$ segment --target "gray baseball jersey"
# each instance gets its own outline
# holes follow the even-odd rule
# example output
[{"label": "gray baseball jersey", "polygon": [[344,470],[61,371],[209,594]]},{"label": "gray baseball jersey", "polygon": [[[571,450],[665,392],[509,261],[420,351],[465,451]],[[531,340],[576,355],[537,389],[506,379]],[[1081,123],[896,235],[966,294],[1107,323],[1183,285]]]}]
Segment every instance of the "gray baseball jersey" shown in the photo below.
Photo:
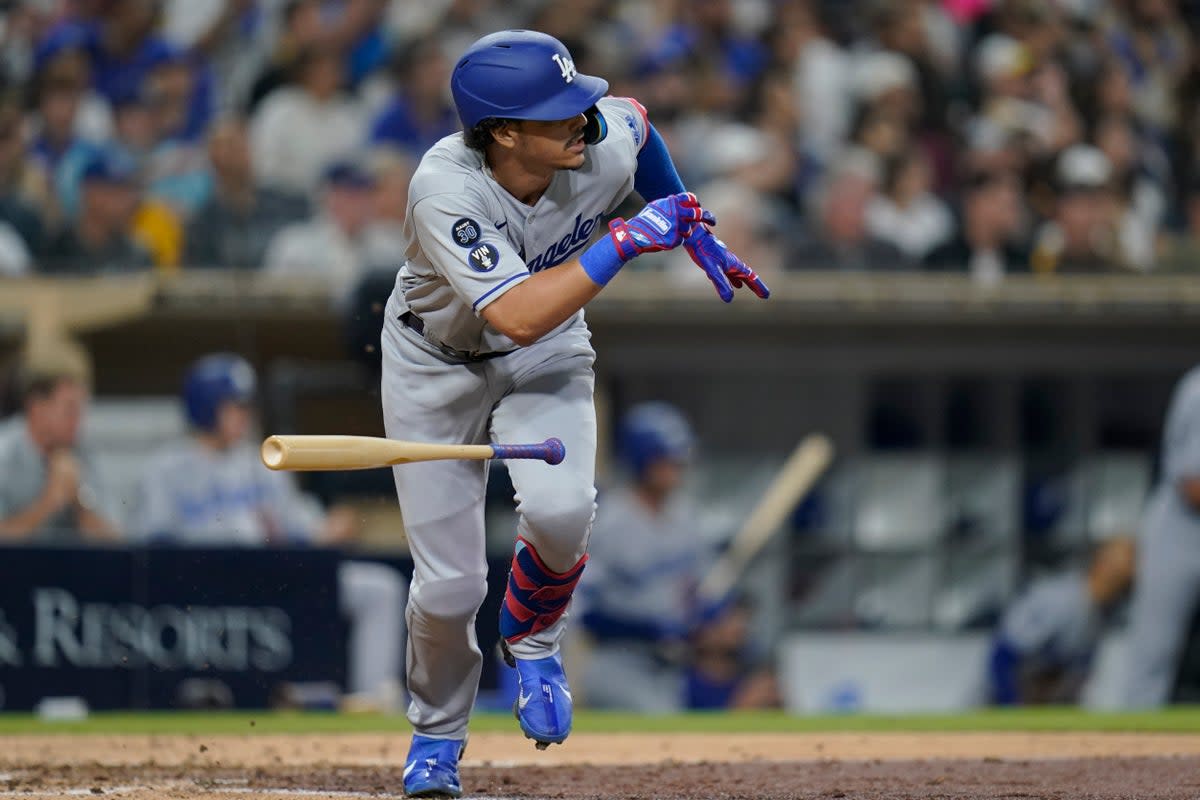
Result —
[{"label": "gray baseball jersey", "polygon": [[579,585],[588,610],[595,609],[608,616],[640,622],[673,626],[681,629],[692,620],[694,592],[710,555],[707,546],[698,534],[697,514],[683,501],[678,499],[656,514],[640,502],[632,489],[621,488],[605,495],[597,517],[589,550],[589,566]]},{"label": "gray baseball jersey", "polygon": [[[163,448],[146,463],[134,533],[143,538],[168,540],[187,545],[260,547],[268,544],[311,541],[325,516],[315,499],[299,491],[292,474],[268,470],[261,462],[257,449],[247,442],[221,452],[205,447],[191,437]],[[386,565],[345,560],[338,567],[338,593],[340,609],[350,620],[348,689],[357,693],[382,693],[400,675],[404,586],[399,574]]]},{"label": "gray baseball jersey", "polygon": [[[455,350],[483,353],[514,350],[516,345],[481,319],[479,313],[505,291],[538,272],[576,257],[590,242],[604,218],[632,191],[637,155],[646,138],[648,123],[640,105],[630,99],[606,98],[598,103],[610,130],[603,141],[587,148],[585,164],[578,170],[558,170],[545,194],[532,207],[520,202],[494,180],[481,154],[465,145],[461,133],[445,137],[425,154],[411,182],[405,228],[408,244],[406,264],[399,271],[395,293],[401,311],[410,309],[424,321],[426,336]],[[559,328],[580,324],[582,312]]]},{"label": "gray baseball jersey", "polygon": [[[16,415],[0,425],[0,519],[4,519],[23,511],[40,497],[46,482],[46,460],[31,440],[24,416]],[[114,497],[106,489],[85,448],[76,448],[81,470],[79,496],[94,511],[110,521],[120,518]],[[32,541],[62,543],[81,540],[74,508],[69,506],[45,520],[40,530],[33,533]]]},{"label": "gray baseball jersey", "polygon": [[1147,505],[1138,542],[1138,561],[1131,615],[1131,640],[1126,699],[1131,707],[1154,707],[1168,701],[1187,635],[1188,627],[1200,596],[1200,510],[1188,505],[1178,488],[1182,478],[1200,478],[1200,366],[1188,371],[1175,389],[1166,418],[1162,446],[1160,479]]},{"label": "gray baseball jersey", "polygon": [[206,447],[190,437],[163,448],[147,462],[141,486],[140,502],[133,527],[135,535],[144,538],[165,538],[186,544],[260,546],[272,541],[308,541],[319,525],[324,513],[313,500],[299,492],[291,474],[268,470],[261,462],[256,448],[247,443],[219,452]]},{"label": "gray baseball jersey", "polygon": [[[603,220],[632,190],[638,155],[649,126],[636,101],[607,98],[597,103],[609,130],[605,140],[587,147],[581,169],[556,172],[546,192],[530,207],[519,202],[494,180],[483,157],[466,146],[460,133],[443,139],[426,153],[412,179],[406,225],[407,257],[385,312],[381,393],[386,431],[390,438],[443,443],[529,442],[557,436],[565,443],[567,458],[556,466],[523,459],[507,464],[517,494],[518,532],[553,570],[568,570],[585,551],[595,508],[594,469],[596,445],[593,354],[582,311],[530,346],[520,348],[479,316],[486,306],[534,273],[576,258],[595,236]],[[423,736],[463,738],[476,692],[483,658],[474,633],[474,617],[487,592],[483,505],[486,485],[487,462],[459,461],[417,462],[392,470],[414,564],[407,614],[409,636],[406,683],[412,698],[408,719]],[[567,615],[554,624],[511,645],[517,658],[538,658],[557,653]],[[423,321],[422,334],[400,320],[409,310]],[[454,354],[506,354],[482,361]]]},{"label": "gray baseball jersey", "polygon": [[1038,579],[1013,604],[1005,613],[1000,626],[999,634],[1023,656],[1048,666],[1065,667],[1081,667],[1089,662],[1096,648],[1102,629],[1103,618],[1089,597],[1086,576],[1078,572],[1070,572]]},{"label": "gray baseball jersey", "polygon": [[596,640],[584,672],[583,692],[590,706],[657,714],[682,709],[684,678],[682,668],[661,658],[662,640],[623,638],[618,630],[674,630],[678,637],[694,617],[694,592],[712,553],[700,534],[696,510],[680,497],[656,514],[646,507],[628,487],[603,495],[589,547],[589,565],[580,582],[580,602],[587,621],[589,611],[602,615],[604,631],[592,630]]}]

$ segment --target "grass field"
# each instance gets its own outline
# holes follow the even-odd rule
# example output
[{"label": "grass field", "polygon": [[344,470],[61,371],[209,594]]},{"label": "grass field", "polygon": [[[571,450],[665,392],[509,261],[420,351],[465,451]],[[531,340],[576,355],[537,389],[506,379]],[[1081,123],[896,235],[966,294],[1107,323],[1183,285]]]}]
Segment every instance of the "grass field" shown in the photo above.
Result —
[{"label": "grass field", "polygon": [[[582,733],[808,733],[831,732],[1125,732],[1200,733],[1200,706],[1149,712],[1123,713],[1091,712],[1073,708],[985,710],[959,714],[795,716],[780,712],[708,713],[650,716],[584,711],[576,715],[575,730]],[[51,733],[76,734],[218,734],[402,733],[409,731],[408,721],[401,715],[265,712],[192,712],[96,713],[82,721],[44,721],[31,714],[0,713],[0,735]],[[473,733],[507,733],[513,731],[514,723],[509,714],[476,714],[472,719]]]}]

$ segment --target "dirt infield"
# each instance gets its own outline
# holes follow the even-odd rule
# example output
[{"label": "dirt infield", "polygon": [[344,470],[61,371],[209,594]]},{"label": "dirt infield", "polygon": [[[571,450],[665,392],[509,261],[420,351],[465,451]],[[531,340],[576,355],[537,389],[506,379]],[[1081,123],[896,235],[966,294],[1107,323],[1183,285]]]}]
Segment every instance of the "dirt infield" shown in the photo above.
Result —
[{"label": "dirt infield", "polygon": [[[537,753],[527,741],[514,735],[484,734],[473,736],[462,773],[469,797],[583,800],[687,799],[882,798],[1102,798],[1200,798],[1200,735],[1075,733],[1026,733],[886,734],[832,733],[828,734],[620,734],[577,734],[564,746]],[[108,796],[139,800],[158,798],[201,800],[247,796],[272,800],[300,797],[401,797],[401,767],[407,739],[397,735],[339,734],[332,735],[182,736],[0,736],[0,797],[42,798]]]}]

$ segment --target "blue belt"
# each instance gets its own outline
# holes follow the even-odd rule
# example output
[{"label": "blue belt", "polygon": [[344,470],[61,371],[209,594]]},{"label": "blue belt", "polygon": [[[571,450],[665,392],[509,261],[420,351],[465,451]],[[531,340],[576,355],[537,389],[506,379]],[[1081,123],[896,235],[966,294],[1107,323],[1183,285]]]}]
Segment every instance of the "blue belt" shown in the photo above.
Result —
[{"label": "blue belt", "polygon": [[425,326],[422,319],[410,310],[402,314],[398,318],[401,323],[415,332],[445,355],[460,360],[470,362],[480,362],[507,355],[513,351],[503,351],[482,353],[457,350],[433,340],[425,335]]}]

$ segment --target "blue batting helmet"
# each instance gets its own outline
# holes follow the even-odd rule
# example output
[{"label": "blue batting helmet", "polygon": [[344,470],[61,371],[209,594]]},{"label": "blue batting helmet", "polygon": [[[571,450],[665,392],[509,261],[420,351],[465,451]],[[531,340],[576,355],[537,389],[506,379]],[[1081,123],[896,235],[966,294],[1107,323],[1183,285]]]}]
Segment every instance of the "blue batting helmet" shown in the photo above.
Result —
[{"label": "blue batting helmet", "polygon": [[198,429],[211,431],[215,428],[219,410],[222,404],[229,402],[248,403],[254,399],[256,388],[256,376],[253,367],[244,358],[233,354],[219,353],[203,357],[193,364],[186,375],[183,388],[183,396],[187,417],[191,425]]},{"label": "blue batting helmet", "polygon": [[667,459],[681,462],[689,459],[695,444],[693,431],[683,414],[673,406],[663,402],[648,402],[633,407],[622,420],[619,433],[619,451],[629,464],[635,476],[641,478],[649,466],[657,460]]},{"label": "blue batting helmet", "polygon": [[567,119],[589,111],[589,128],[584,137],[591,145],[603,138],[603,118],[592,109],[608,90],[608,82],[602,78],[578,73],[568,50],[559,40],[545,33],[523,30],[508,30],[487,35],[477,41],[461,56],[452,73],[451,88],[459,116],[466,131],[488,118],[499,118],[550,121]]}]

